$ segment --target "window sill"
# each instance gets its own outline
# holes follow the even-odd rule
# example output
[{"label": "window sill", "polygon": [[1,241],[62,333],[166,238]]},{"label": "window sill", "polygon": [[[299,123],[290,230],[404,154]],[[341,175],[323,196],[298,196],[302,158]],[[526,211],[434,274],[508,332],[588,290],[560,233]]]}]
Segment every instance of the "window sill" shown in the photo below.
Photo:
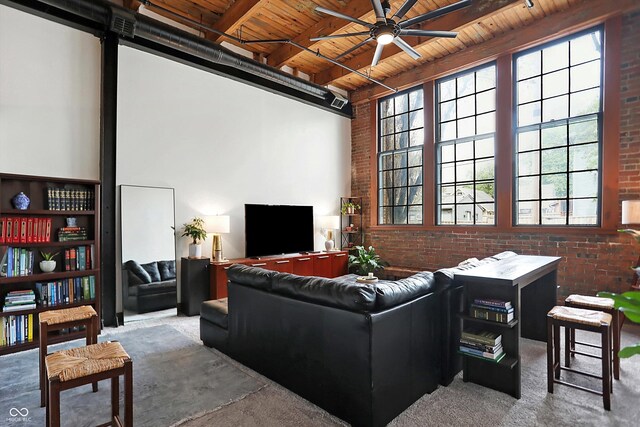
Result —
[{"label": "window sill", "polygon": [[373,231],[432,231],[456,233],[499,233],[522,234],[548,234],[571,235],[579,234],[596,235],[613,235],[618,234],[617,228],[611,229],[606,229],[601,227],[589,226],[575,226],[569,227],[547,226],[515,226],[505,227],[485,225],[470,226],[462,225],[456,226],[446,225],[440,226],[418,225],[371,225],[367,229]]}]

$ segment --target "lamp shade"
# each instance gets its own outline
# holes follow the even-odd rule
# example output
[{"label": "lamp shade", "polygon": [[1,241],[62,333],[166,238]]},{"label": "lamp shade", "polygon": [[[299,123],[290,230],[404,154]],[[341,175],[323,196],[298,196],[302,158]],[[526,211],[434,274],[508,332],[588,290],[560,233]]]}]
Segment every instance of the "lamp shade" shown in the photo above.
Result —
[{"label": "lamp shade", "polygon": [[226,215],[217,215],[215,216],[208,216],[206,219],[207,228],[207,232],[212,233],[230,233],[230,217]]},{"label": "lamp shade", "polygon": [[627,200],[622,202],[622,224],[640,224],[640,200]]},{"label": "lamp shade", "polygon": [[335,215],[330,215],[326,216],[317,216],[317,227],[323,229],[338,229],[340,226],[339,222],[340,220],[339,216]]}]

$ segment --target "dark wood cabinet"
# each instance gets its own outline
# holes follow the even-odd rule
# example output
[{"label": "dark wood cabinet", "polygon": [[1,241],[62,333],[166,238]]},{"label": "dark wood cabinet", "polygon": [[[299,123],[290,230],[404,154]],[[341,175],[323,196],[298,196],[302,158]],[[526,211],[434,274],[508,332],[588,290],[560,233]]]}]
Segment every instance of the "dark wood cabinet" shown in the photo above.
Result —
[{"label": "dark wood cabinet", "polygon": [[210,258],[204,258],[193,259],[183,257],[181,261],[181,276],[180,291],[181,299],[180,306],[183,313],[189,316],[200,314],[200,307],[202,302],[209,299],[210,290],[209,289],[209,272]]},{"label": "dark wood cabinet", "polygon": [[210,299],[219,299],[227,296],[227,269],[234,264],[242,264],[282,272],[291,273],[303,276],[317,276],[331,278],[347,274],[348,254],[346,251],[336,251],[334,252],[327,252],[304,254],[294,254],[281,256],[267,257],[260,259],[243,258],[241,259],[234,259],[222,262],[211,262],[209,277],[210,279]]}]

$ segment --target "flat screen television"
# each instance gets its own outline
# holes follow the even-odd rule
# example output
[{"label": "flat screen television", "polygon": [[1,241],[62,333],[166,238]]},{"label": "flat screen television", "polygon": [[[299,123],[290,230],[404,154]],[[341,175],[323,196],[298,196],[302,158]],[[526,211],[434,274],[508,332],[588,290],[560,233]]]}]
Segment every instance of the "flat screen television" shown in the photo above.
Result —
[{"label": "flat screen television", "polygon": [[245,204],[245,221],[246,257],[264,256],[313,251],[314,247],[314,231],[313,206],[275,205],[253,204]]}]

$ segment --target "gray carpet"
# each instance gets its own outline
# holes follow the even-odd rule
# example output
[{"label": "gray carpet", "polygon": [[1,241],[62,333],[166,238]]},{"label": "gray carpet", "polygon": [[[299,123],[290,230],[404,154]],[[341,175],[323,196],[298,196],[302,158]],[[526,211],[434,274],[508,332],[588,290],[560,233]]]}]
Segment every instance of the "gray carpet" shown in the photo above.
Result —
[{"label": "gray carpet", "polygon": [[[219,355],[184,335],[171,326],[161,325],[150,327],[103,333],[99,341],[118,339],[134,361],[134,422],[136,426],[167,426],[237,400],[261,388],[263,384],[260,379],[248,375],[222,359]],[[45,409],[39,407],[38,371],[38,356],[37,349],[12,355],[0,357],[0,425],[43,426]],[[98,393],[92,393],[90,385],[63,392],[61,396],[61,417],[65,426],[93,426],[109,421],[110,407],[110,381],[102,381]],[[27,408],[29,412],[27,421],[9,418],[11,408]],[[82,341],[51,346],[51,350],[78,346]]]}]

